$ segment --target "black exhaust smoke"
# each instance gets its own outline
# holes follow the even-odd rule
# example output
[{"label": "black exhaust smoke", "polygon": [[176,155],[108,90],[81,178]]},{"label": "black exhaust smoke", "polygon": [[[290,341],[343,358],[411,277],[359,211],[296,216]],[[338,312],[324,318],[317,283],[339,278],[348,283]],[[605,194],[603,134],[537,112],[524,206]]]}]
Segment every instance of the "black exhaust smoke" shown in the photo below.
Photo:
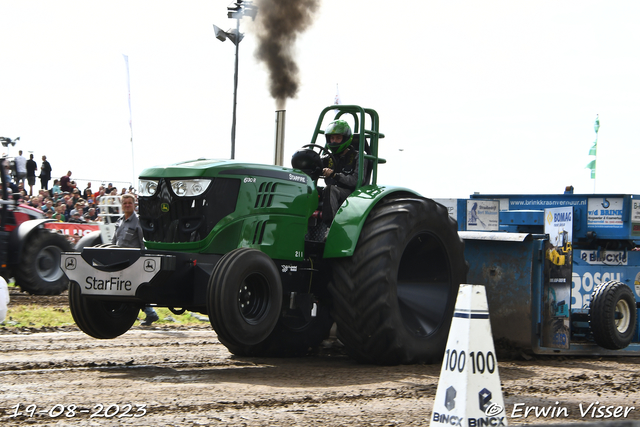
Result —
[{"label": "black exhaust smoke", "polygon": [[284,109],[286,103],[286,99],[295,97],[299,87],[299,70],[294,57],[294,43],[298,35],[303,32],[312,24],[314,15],[319,7],[320,0],[255,0],[259,10],[256,20],[256,31],[258,39],[258,46],[255,54],[257,59],[265,63],[268,69],[270,78],[270,94],[276,101],[278,111]]}]

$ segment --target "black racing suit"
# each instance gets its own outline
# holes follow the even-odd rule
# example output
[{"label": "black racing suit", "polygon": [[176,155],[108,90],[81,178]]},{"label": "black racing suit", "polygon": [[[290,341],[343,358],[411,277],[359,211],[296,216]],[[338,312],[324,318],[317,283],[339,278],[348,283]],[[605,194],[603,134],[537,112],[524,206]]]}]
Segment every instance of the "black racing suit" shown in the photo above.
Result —
[{"label": "black racing suit", "polygon": [[322,216],[323,222],[330,226],[338,209],[355,188],[358,181],[358,172],[359,158],[358,151],[350,147],[339,155],[334,155],[338,164],[334,165],[332,160],[328,156],[323,158],[323,167],[332,169],[335,173],[330,177],[325,177],[326,186],[323,193],[323,201]]}]

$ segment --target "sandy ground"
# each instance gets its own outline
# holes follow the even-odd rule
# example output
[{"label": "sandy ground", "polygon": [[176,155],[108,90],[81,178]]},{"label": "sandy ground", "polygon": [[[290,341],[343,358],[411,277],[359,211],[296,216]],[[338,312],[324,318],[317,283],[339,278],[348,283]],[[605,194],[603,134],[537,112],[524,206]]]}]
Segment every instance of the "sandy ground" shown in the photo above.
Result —
[{"label": "sandy ground", "polygon": [[[161,426],[414,426],[430,424],[441,365],[421,365],[386,367],[359,365],[344,355],[336,344],[308,357],[289,359],[238,358],[228,352],[208,325],[197,327],[136,327],[115,340],[94,340],[73,327],[51,332],[27,330],[0,333],[0,425]],[[510,425],[600,421],[589,412],[583,417],[580,412],[591,404],[626,408],[628,415],[617,420],[640,420],[640,358],[592,358],[538,357],[528,361],[516,356],[498,362],[508,421]],[[566,408],[567,417],[536,416],[533,409],[525,418],[524,410],[533,408]],[[47,297],[46,305],[64,304],[66,299]]]}]

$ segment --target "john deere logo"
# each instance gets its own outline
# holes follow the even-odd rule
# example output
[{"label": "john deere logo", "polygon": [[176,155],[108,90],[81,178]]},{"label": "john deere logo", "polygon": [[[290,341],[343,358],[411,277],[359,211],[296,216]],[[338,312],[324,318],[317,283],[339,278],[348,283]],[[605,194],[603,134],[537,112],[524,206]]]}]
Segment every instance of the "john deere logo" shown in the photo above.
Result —
[{"label": "john deere logo", "polygon": [[167,203],[162,203],[161,206],[161,211],[164,212],[169,212],[170,208],[169,204]]}]

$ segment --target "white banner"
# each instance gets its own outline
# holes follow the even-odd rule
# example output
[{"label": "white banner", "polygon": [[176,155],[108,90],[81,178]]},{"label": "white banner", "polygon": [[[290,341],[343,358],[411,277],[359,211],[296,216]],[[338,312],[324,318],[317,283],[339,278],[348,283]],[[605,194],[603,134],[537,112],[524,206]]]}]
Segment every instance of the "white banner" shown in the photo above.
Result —
[{"label": "white banner", "polygon": [[467,218],[466,231],[499,231],[499,210],[500,202],[497,200],[483,200],[471,199],[467,201]]},{"label": "white banner", "polygon": [[623,223],[622,211],[623,209],[623,198],[590,198],[588,201],[588,214],[587,223],[588,227],[611,228],[623,228]]}]

